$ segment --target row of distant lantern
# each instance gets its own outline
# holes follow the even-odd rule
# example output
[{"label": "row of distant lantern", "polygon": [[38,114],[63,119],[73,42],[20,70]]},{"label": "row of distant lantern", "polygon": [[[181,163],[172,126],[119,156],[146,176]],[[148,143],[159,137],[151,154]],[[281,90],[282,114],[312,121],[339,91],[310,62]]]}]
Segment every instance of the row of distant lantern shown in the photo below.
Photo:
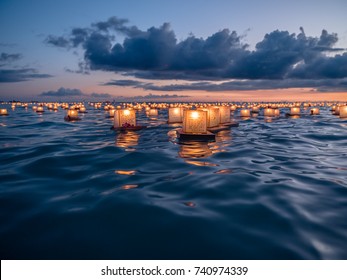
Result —
[{"label": "row of distant lantern", "polygon": [[[280,116],[280,112],[279,108],[290,108],[289,116],[298,116],[302,113],[300,107],[303,105],[304,109],[313,106],[331,106],[331,110],[333,114],[345,119],[347,116],[347,106],[344,104],[322,103],[269,103],[249,103],[234,105],[236,104],[220,103],[215,104],[201,103],[178,103],[174,104],[160,103],[139,103],[135,104],[129,103],[123,103],[122,106],[118,105],[116,107],[110,104],[105,104],[104,109],[108,111],[110,117],[114,117],[114,112],[125,107],[126,108],[134,110],[140,110],[145,109],[147,116],[154,117],[158,116],[158,109],[169,109],[169,122],[182,122],[183,114],[183,109],[191,109],[195,106],[198,110],[207,109],[208,120],[212,119],[208,116],[214,116],[213,109],[214,105],[218,105],[219,110],[221,110],[220,117],[227,115],[240,108],[240,118],[249,118],[253,114],[259,114],[261,108],[263,108],[263,115],[266,117],[276,117]],[[50,110],[57,111],[59,107],[68,110],[67,116],[71,117],[73,120],[78,113],[79,112],[86,113],[86,109],[83,103],[77,103],[70,106],[68,103],[40,103],[32,106],[32,109],[38,113],[44,113],[44,107]],[[310,109],[310,115],[316,115],[321,113],[318,107],[315,107]],[[17,106],[28,108],[28,103],[22,103],[18,102],[11,105],[13,109]],[[97,109],[101,109],[103,103],[88,103]],[[8,115],[7,109],[3,108],[0,111],[0,115]],[[222,112],[228,110],[226,114]],[[178,112],[180,109],[180,113],[173,113]],[[221,121],[223,124],[223,119]]]}]

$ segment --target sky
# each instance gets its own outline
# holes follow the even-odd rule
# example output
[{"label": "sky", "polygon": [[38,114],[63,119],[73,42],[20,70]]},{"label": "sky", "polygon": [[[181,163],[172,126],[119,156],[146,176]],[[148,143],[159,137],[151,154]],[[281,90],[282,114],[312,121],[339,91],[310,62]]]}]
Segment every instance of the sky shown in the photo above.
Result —
[{"label": "sky", "polygon": [[81,0],[62,0],[58,1],[42,0],[0,0],[0,100],[85,100],[96,99],[119,100],[123,99],[177,101],[229,101],[338,100],[347,102],[347,0],[303,0],[299,1],[265,0],[260,1],[250,0],[160,0],[101,0],[97,1]]}]

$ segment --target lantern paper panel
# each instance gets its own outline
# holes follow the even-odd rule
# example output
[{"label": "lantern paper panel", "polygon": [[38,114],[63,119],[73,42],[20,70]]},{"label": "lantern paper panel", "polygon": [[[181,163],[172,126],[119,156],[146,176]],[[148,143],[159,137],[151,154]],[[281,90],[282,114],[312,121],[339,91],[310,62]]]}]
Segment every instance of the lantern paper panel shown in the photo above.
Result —
[{"label": "lantern paper panel", "polygon": [[206,111],[198,110],[186,110],[185,112],[184,110],[183,128],[183,132],[186,133],[207,133],[207,113]]},{"label": "lantern paper panel", "polygon": [[339,114],[340,118],[347,118],[347,105],[345,106],[340,106],[339,109]]},{"label": "lantern paper panel", "polygon": [[127,109],[119,109],[121,110],[116,110],[114,114],[114,127],[121,127],[124,125],[136,126],[136,115],[135,111]]},{"label": "lantern paper panel", "polygon": [[227,123],[231,122],[231,116],[230,118],[231,111],[229,106],[221,106],[220,108],[219,106],[220,118],[220,123]]},{"label": "lantern paper panel", "polygon": [[182,119],[183,113],[183,108],[176,107],[174,108],[169,108],[169,123],[180,123],[184,120]]}]

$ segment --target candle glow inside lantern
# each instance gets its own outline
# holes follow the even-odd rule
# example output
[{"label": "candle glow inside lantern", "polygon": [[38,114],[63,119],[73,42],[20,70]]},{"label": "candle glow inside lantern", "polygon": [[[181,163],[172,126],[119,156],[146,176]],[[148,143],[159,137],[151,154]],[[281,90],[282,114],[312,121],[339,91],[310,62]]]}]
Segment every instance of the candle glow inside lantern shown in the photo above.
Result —
[{"label": "candle glow inside lantern", "polygon": [[185,110],[184,112],[183,125],[183,132],[185,133],[189,133],[206,134],[207,132],[207,111],[199,110]]},{"label": "candle glow inside lantern", "polygon": [[67,114],[64,119],[67,121],[71,121],[80,120],[80,118],[78,116],[78,110],[74,109],[69,109],[67,112]]},{"label": "candle glow inside lantern", "polygon": [[178,107],[172,108],[170,106],[169,110],[169,114],[168,123],[182,123],[183,119],[183,108]]},{"label": "candle glow inside lantern", "polygon": [[310,114],[313,115],[319,115],[320,113],[320,112],[319,108],[313,108],[310,110]]},{"label": "candle glow inside lantern", "polygon": [[114,113],[114,128],[118,128],[135,127],[136,125],[136,114],[134,110],[124,109],[116,109]]},{"label": "candle glow inside lantern", "polygon": [[274,116],[280,116],[280,111],[277,107],[277,109],[273,109],[274,111]]},{"label": "candle glow inside lantern", "polygon": [[150,109],[148,114],[150,115],[148,116],[154,117],[158,116],[158,109],[156,109],[152,108],[153,109]]},{"label": "candle glow inside lantern", "polygon": [[39,106],[36,108],[36,112],[39,113],[43,113],[44,111],[44,110],[43,106]]},{"label": "candle glow inside lantern", "polygon": [[0,109],[0,115],[4,116],[8,115],[7,109]]},{"label": "candle glow inside lantern", "polygon": [[347,118],[347,105],[343,106],[340,106],[339,109],[339,114],[340,118]]},{"label": "candle glow inside lantern", "polygon": [[227,123],[231,122],[231,116],[230,118],[231,111],[229,106],[221,106],[220,108],[219,106],[220,119],[220,123],[223,124],[223,123]]},{"label": "candle glow inside lantern", "polygon": [[291,107],[290,110],[290,115],[293,116],[299,116],[300,114],[300,107]]},{"label": "candle glow inside lantern", "polygon": [[240,116],[244,118],[252,116],[250,114],[250,110],[248,109],[242,109],[240,112]]},{"label": "candle glow inside lantern", "polygon": [[269,108],[265,108],[264,111],[264,116],[267,117],[273,117],[275,115],[274,110],[275,109]]},{"label": "candle glow inside lantern", "polygon": [[109,117],[114,117],[115,113],[115,109],[111,109],[107,112],[109,113]]}]

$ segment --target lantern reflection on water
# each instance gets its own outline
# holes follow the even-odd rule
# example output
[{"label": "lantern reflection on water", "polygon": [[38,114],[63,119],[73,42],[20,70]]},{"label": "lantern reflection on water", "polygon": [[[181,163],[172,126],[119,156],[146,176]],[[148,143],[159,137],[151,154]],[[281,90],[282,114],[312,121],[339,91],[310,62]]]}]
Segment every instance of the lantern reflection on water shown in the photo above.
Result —
[{"label": "lantern reflection on water", "polygon": [[178,154],[180,158],[204,158],[208,157],[212,155],[212,150],[209,148],[208,143],[204,142],[192,141],[190,142],[181,142],[180,145],[180,150]]},{"label": "lantern reflection on water", "polygon": [[127,152],[128,151],[132,151],[136,149],[133,147],[138,145],[139,138],[139,134],[135,131],[126,131],[128,132],[124,132],[117,134],[117,135],[115,143],[116,146],[121,148],[125,148]]}]

